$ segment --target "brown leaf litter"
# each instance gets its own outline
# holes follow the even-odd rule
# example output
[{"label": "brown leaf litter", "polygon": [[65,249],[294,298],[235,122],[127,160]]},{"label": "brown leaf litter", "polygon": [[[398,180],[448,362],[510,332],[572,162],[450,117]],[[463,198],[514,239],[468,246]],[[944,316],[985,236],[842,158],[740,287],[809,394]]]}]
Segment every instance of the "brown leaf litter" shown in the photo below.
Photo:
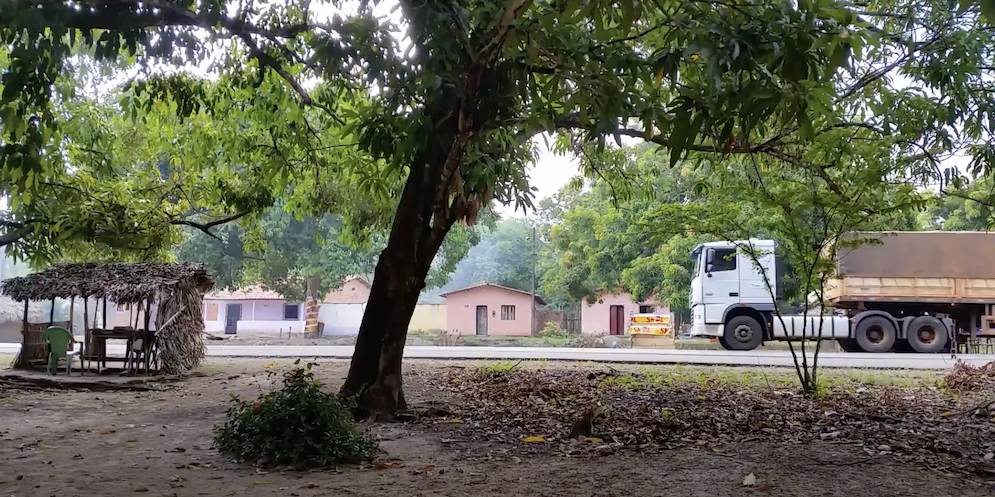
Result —
[{"label": "brown leaf litter", "polygon": [[[470,368],[449,368],[445,377],[428,380],[453,394],[455,416],[466,421],[454,428],[479,440],[508,444],[527,452],[555,452],[567,457],[604,455],[620,451],[654,451],[690,447],[722,453],[722,448],[755,441],[779,442],[785,444],[848,444],[862,448],[868,458],[857,461],[814,461],[823,464],[858,464],[885,457],[944,472],[995,478],[995,461],[985,457],[995,451],[995,420],[989,410],[995,367],[994,362],[980,368],[959,364],[946,377],[945,385],[957,392],[936,388],[866,387],[853,392],[839,388],[818,399],[809,399],[790,391],[753,389],[731,382],[684,382],[643,374],[621,375],[614,371],[604,374],[559,370],[516,370],[500,375]],[[576,425],[595,412],[602,413],[592,425],[581,430],[584,442],[570,437]],[[526,437],[543,437],[545,444],[524,444]]]}]

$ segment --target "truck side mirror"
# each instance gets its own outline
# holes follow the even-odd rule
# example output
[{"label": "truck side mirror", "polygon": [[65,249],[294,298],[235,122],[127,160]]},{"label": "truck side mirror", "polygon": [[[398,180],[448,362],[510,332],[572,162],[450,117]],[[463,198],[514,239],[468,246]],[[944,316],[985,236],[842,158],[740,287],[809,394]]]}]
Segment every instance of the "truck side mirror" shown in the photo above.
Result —
[{"label": "truck side mirror", "polygon": [[710,248],[705,251],[705,270],[706,274],[712,272],[714,267],[715,250]]}]

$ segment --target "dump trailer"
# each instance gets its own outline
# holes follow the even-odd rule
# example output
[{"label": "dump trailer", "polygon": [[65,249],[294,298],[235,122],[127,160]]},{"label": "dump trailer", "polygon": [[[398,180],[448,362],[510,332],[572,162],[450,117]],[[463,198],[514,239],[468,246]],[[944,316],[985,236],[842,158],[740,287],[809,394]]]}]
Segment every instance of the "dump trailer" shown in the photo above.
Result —
[{"label": "dump trailer", "polygon": [[851,352],[912,351],[931,354],[950,349],[959,339],[974,333],[995,334],[995,234],[980,232],[865,232],[846,235],[848,239],[860,239],[855,247],[839,251],[835,277],[826,284],[825,297],[833,307],[825,311],[802,315],[782,314],[779,318],[775,310],[781,297],[783,270],[775,241],[754,239],[735,242],[713,242],[698,246],[692,253],[694,269],[691,285],[692,335],[716,338],[727,350],[751,350],[769,340],[836,339],[844,350]]}]

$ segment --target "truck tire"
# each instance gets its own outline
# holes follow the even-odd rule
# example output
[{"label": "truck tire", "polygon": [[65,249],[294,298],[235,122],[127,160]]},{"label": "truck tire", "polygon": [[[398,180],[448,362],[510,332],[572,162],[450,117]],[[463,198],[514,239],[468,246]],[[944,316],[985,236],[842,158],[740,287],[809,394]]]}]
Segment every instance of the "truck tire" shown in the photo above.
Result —
[{"label": "truck tire", "polygon": [[921,316],[914,319],[909,326],[907,340],[909,344],[916,352],[923,353],[936,353],[942,351],[948,340],[948,332],[946,326],[938,319],[932,316]]},{"label": "truck tire", "polygon": [[863,318],[857,325],[855,331],[855,338],[861,349],[866,352],[877,353],[889,351],[894,345],[897,337],[897,332],[892,321],[882,316],[877,315],[874,315]]},{"label": "truck tire", "polygon": [[763,340],[763,329],[757,320],[749,316],[736,316],[728,321],[725,326],[723,345],[727,350],[753,350],[762,344]]}]

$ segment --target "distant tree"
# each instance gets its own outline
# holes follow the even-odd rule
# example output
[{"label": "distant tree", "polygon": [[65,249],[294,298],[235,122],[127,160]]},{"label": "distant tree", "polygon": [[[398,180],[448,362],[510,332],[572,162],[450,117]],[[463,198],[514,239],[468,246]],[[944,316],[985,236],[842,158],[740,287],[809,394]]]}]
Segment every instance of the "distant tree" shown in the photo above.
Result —
[{"label": "distant tree", "polygon": [[984,178],[959,187],[950,187],[940,194],[934,203],[923,214],[922,226],[927,229],[954,231],[986,231],[995,227],[995,211],[991,202],[995,195],[995,182],[990,178]]},{"label": "distant tree", "polygon": [[555,252],[557,264],[543,268],[543,291],[550,295],[565,294],[575,301],[586,298],[593,302],[595,290],[601,288],[628,292],[637,301],[654,298],[678,312],[687,310],[687,295],[689,291],[690,249],[703,239],[699,236],[675,235],[673,240],[655,240],[639,227],[660,203],[681,203],[690,195],[698,179],[688,166],[670,167],[666,156],[645,145],[622,148],[624,163],[622,174],[627,177],[632,189],[630,197],[619,200],[615,185],[605,180],[592,181],[590,191],[573,196],[555,215],[561,223],[550,228],[551,247]]},{"label": "distant tree", "polygon": [[[278,205],[267,210],[258,222],[249,228],[233,223],[217,227],[211,234],[192,229],[187,229],[184,238],[173,251],[177,260],[199,262],[206,265],[220,288],[236,288],[247,285],[260,284],[291,301],[303,301],[305,297],[306,277],[319,276],[321,295],[338,286],[350,275],[368,276],[374,272],[378,256],[385,243],[386,233],[366,233],[361,241],[349,244],[343,221],[329,214],[319,219],[308,215],[299,219]],[[440,252],[430,276],[432,281],[446,282],[458,262],[480,238],[478,231],[489,225],[489,220],[477,227],[457,227]]]}]

